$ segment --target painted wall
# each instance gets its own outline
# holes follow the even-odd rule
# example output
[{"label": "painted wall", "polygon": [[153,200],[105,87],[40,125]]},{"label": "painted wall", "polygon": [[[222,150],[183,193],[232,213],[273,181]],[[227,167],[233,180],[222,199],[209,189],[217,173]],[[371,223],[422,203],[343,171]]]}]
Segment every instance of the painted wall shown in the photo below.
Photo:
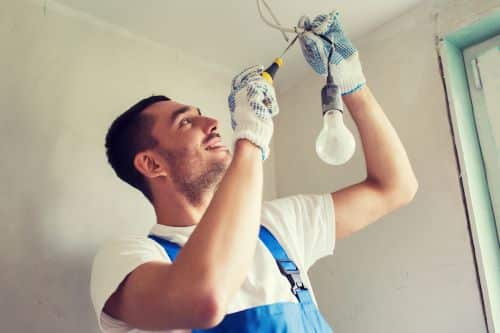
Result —
[{"label": "painted wall", "polygon": [[[231,75],[223,67],[151,42],[88,16],[48,2],[22,0],[5,3],[0,10],[0,37],[2,44],[0,91],[0,151],[3,157],[0,198],[0,264],[3,268],[0,277],[0,321],[5,332],[57,332],[61,331],[98,332],[88,293],[89,268],[97,246],[118,232],[137,234],[146,232],[154,220],[154,212],[141,194],[119,180],[105,161],[103,143],[105,132],[113,119],[141,97],[162,93],[183,102],[196,104],[221,121],[221,132],[227,143],[231,133],[227,115],[226,96]],[[500,5],[499,0],[427,2],[356,41],[369,84],[403,141],[420,183],[419,192],[412,203],[348,239],[337,242],[336,255],[320,261],[310,272],[322,311],[337,332],[485,332],[470,242],[460,189],[434,40],[435,34],[450,31]],[[320,129],[319,78],[311,75],[299,85],[279,95],[281,112],[277,122],[271,157],[265,164],[265,199],[297,193],[334,191],[365,178],[365,166],[354,122],[346,115],[346,124],[356,135],[358,150],[348,165],[334,168],[324,164],[314,155],[314,141]]]},{"label": "painted wall", "polygon": [[[118,179],[107,164],[103,147],[105,132],[114,118],[139,99],[152,94],[164,94],[180,101],[198,105],[207,114],[219,119],[224,143],[230,143],[231,130],[226,99],[232,74],[215,64],[208,64],[197,58],[183,54],[176,49],[158,45],[82,14],[48,2],[46,9],[37,1],[23,1],[3,1],[0,13],[0,38],[2,42],[0,62],[0,151],[2,158],[0,201],[0,286],[0,324],[2,332],[98,332],[97,323],[90,303],[89,284],[91,261],[99,244],[118,233],[131,234],[144,234],[155,221],[154,212],[142,194]],[[272,198],[275,194],[272,169],[274,150],[265,164],[265,198]]]},{"label": "painted wall", "polygon": [[[319,261],[309,272],[322,311],[336,332],[487,332],[481,302],[466,216],[460,187],[443,86],[439,69],[435,37],[454,30],[499,7],[500,1],[470,1],[427,1],[354,42],[359,49],[368,84],[396,129],[406,149],[419,181],[419,190],[413,202],[354,235],[337,243],[335,255]],[[360,181],[367,176],[358,133],[350,115],[345,112],[344,121],[356,136],[357,150],[352,160],[346,165],[334,167],[322,163],[314,152],[315,139],[321,128],[319,92],[324,83],[322,79],[311,74],[298,85],[282,93],[280,103],[282,112],[277,124],[276,148],[280,153],[276,161],[276,180],[278,197],[300,192],[331,192]]]}]

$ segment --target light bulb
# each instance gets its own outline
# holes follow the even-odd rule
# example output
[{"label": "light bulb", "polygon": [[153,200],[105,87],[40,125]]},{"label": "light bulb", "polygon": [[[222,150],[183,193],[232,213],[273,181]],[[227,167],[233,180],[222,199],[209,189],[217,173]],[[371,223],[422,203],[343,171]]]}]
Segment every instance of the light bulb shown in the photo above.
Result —
[{"label": "light bulb", "polygon": [[342,111],[335,109],[327,111],[323,115],[323,127],[318,136],[316,142],[316,153],[324,162],[333,165],[340,165],[345,163],[353,156],[355,149],[355,140],[352,134],[345,125],[343,119]]}]

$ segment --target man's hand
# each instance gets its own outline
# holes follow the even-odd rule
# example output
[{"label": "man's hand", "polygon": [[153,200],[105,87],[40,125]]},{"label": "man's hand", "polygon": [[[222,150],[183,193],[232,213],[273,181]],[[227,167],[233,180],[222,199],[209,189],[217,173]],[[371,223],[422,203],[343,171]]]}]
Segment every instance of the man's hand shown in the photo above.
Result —
[{"label": "man's hand", "polygon": [[[332,64],[330,66],[334,81],[340,87],[342,95],[347,95],[361,88],[366,82],[359,59],[357,50],[349,39],[345,34],[340,19],[340,15],[338,11],[333,11],[328,14],[318,15],[311,23],[307,17],[300,18],[299,26],[307,30],[299,35],[299,39],[304,57],[315,72],[322,75],[326,75],[328,71],[328,63]],[[333,43],[334,48],[330,57],[331,43]]]},{"label": "man's hand", "polygon": [[263,66],[252,66],[239,74],[232,80],[230,93],[228,98],[228,102],[231,114],[231,122],[234,133],[234,140],[242,139],[246,139],[250,141],[260,148],[262,152],[262,159],[265,160],[269,155],[269,145],[273,132],[273,123],[271,118],[280,113],[273,86],[263,79],[261,75],[263,71]]}]

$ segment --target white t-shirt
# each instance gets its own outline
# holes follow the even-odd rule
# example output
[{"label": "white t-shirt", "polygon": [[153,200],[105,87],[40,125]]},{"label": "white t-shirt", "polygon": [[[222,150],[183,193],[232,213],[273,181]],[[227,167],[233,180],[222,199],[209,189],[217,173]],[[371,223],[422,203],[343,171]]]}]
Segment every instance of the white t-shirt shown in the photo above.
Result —
[{"label": "white t-shirt", "polygon": [[[334,205],[331,195],[327,194],[301,194],[263,202],[261,218],[261,224],[268,228],[300,270],[302,279],[311,292],[313,300],[317,304],[307,272],[318,259],[333,254],[335,243]],[[106,314],[103,310],[105,303],[129,273],[145,262],[158,260],[170,263],[170,258],[161,245],[147,237],[124,237],[110,240],[101,247],[94,259],[91,276],[91,296],[101,331],[108,333],[121,333],[126,332],[143,333],[148,331],[136,329]],[[252,265],[244,282],[228,306],[228,314],[249,308],[284,301],[299,303],[292,293],[290,283],[281,273],[272,255],[263,242],[259,240],[256,249]],[[155,224],[151,230],[151,234],[167,239],[180,245],[184,245],[196,226],[178,227]],[[162,331],[170,333],[189,333],[190,329]]]}]

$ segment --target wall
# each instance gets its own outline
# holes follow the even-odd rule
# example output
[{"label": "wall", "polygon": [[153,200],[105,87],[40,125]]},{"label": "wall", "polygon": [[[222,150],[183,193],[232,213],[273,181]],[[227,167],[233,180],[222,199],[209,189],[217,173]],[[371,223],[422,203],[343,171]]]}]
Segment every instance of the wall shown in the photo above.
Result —
[{"label": "wall", "polygon": [[[311,269],[310,274],[321,309],[336,332],[486,332],[486,328],[459,179],[436,49],[436,35],[441,36],[500,6],[500,1],[427,1],[353,42],[359,49],[368,83],[401,138],[419,180],[419,190],[414,200],[408,205],[390,214],[358,233],[337,243],[335,255],[321,260]],[[322,79],[311,74],[299,84],[282,93],[280,103],[282,115],[277,122],[276,149],[281,153],[276,160],[276,180],[278,197],[301,192],[331,192],[364,179],[366,170],[358,133],[350,115],[346,112],[344,118],[347,125],[355,134],[357,145],[355,156],[347,165],[333,167],[323,164],[315,154],[314,143],[321,126],[319,91],[324,84]]]},{"label": "wall", "polygon": [[[2,41],[0,92],[0,152],[3,156],[0,198],[0,238],[1,264],[0,321],[5,331],[57,332],[71,330],[75,332],[98,332],[88,293],[89,267],[97,246],[118,232],[138,234],[146,232],[154,220],[154,213],[141,194],[116,178],[104,157],[103,138],[109,124],[116,116],[140,98],[155,93],[162,93],[183,102],[197,104],[208,114],[221,120],[221,132],[227,143],[231,133],[226,104],[227,86],[232,75],[222,67],[182,53],[177,49],[159,45],[83,14],[50,2],[20,0],[5,3],[0,10],[0,37]],[[369,85],[401,137],[419,180],[419,192],[413,202],[350,238],[338,242],[335,255],[320,261],[310,272],[322,311],[337,332],[486,332],[465,215],[459,184],[444,95],[435,48],[435,35],[450,31],[498,6],[499,0],[426,2],[356,41]],[[271,158],[265,165],[265,199],[297,193],[334,191],[365,178],[364,161],[354,123],[346,112],[346,124],[356,135],[357,153],[347,165],[334,168],[323,164],[314,154],[314,141],[321,126],[319,96],[322,81],[312,74],[298,85],[280,95],[281,114],[277,121]],[[277,171],[274,179],[273,163]]]},{"label": "wall", "polygon": [[[2,269],[0,276],[0,321],[3,332],[98,332],[97,323],[91,306],[88,286],[91,262],[98,245],[117,234],[144,234],[155,221],[154,212],[142,194],[118,179],[106,162],[103,148],[105,132],[113,119],[139,99],[152,94],[164,94],[182,102],[198,105],[206,114],[220,119],[223,141],[229,144],[231,131],[226,100],[230,79],[234,73],[229,73],[222,67],[182,53],[175,49],[153,43],[81,13],[70,10],[54,2],[5,1],[0,10],[0,39],[2,43],[0,90],[0,151],[2,158],[0,201],[0,265]],[[265,199],[275,197],[272,156],[265,164]]]}]

